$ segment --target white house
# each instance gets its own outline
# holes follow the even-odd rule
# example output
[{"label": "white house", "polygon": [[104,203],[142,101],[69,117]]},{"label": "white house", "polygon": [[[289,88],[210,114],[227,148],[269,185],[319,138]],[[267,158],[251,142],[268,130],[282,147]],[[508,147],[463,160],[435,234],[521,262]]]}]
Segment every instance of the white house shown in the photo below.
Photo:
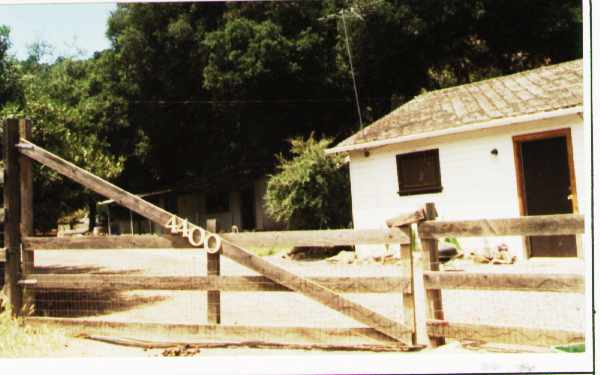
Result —
[{"label": "white house", "polygon": [[[583,106],[583,61],[577,60],[427,93],[418,96],[332,148],[328,152],[347,153],[350,158],[350,172],[354,227],[362,229],[383,227],[386,219],[422,206],[427,202],[435,202],[440,219],[454,220],[488,218],[507,218],[528,215],[582,212],[584,208],[577,199],[587,192],[584,147]],[[465,250],[477,250],[505,243],[514,255],[522,259],[533,257],[581,257],[581,240],[573,236],[548,237],[501,237],[485,239],[470,238],[458,239]],[[383,247],[362,246],[357,251],[370,253]]]}]

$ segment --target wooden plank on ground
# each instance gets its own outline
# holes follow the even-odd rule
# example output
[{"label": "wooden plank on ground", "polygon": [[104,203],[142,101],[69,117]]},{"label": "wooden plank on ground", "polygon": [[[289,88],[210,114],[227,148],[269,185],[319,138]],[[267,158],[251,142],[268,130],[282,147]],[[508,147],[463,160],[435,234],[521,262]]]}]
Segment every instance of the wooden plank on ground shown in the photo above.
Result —
[{"label": "wooden plank on ground", "polygon": [[[244,247],[311,246],[329,246],[363,244],[389,244],[408,243],[408,238],[398,229],[349,230],[295,231],[265,232],[231,233],[219,233],[223,239]],[[90,236],[74,237],[25,237],[23,241],[25,249],[46,250],[89,249],[144,249],[177,248],[188,249],[192,248],[188,241],[180,236],[170,235],[149,235]]]},{"label": "wooden plank on ground", "polygon": [[517,218],[501,219],[490,219],[455,221],[430,221],[424,222],[419,225],[419,232],[420,238],[431,239],[449,237],[469,237],[492,236],[521,236],[544,235],[561,235],[583,233],[584,229],[584,216],[572,214],[525,216]]},{"label": "wooden plank on ground", "polygon": [[171,351],[175,353],[178,357],[182,351],[206,349],[229,348],[277,349],[282,350],[308,350],[331,351],[360,351],[383,352],[401,352],[419,350],[423,348],[415,346],[411,347],[397,344],[361,344],[357,345],[347,344],[316,344],[282,343],[263,340],[225,341],[219,342],[195,341],[153,341],[111,336],[93,335],[81,334],[76,337],[112,344],[147,349],[167,349],[167,354]]},{"label": "wooden plank on ground", "polygon": [[215,341],[230,339],[245,340],[267,339],[277,342],[334,343],[357,344],[363,343],[370,344],[386,342],[391,343],[398,342],[371,328],[334,328],[300,327],[254,326],[230,325],[166,324],[162,323],[140,323],[92,320],[77,318],[24,317],[26,325],[57,327],[68,330],[73,333],[131,335],[141,338],[171,338],[175,337],[179,340],[194,339],[204,339]]},{"label": "wooden plank on ground", "polygon": [[[341,313],[373,328],[391,337],[410,345],[405,341],[406,333],[413,331],[403,324],[356,303],[315,282],[275,265],[224,239],[222,239],[222,253],[226,256],[274,281],[283,285]],[[26,140],[22,140],[19,150],[25,155],[62,174],[85,187],[122,205],[164,227],[174,215],[94,175]]]},{"label": "wooden plank on ground", "polygon": [[423,221],[426,219],[424,209],[420,209],[413,212],[402,214],[393,218],[386,220],[386,225],[391,228],[394,227],[399,227],[404,226]]},{"label": "wooden plank on ground", "polygon": [[527,327],[511,326],[500,326],[480,324],[474,324],[458,322],[438,321],[427,321],[427,328],[429,336],[453,338],[459,340],[475,340],[487,342],[540,346],[548,346],[584,342],[585,336],[583,332],[554,329],[543,329]]},{"label": "wooden plank on ground", "polygon": [[583,275],[577,274],[554,274],[544,273],[528,274],[506,273],[479,273],[457,272],[433,272],[424,272],[424,283],[426,289],[466,289],[489,290],[503,290],[541,292],[583,293],[585,279]]},{"label": "wooden plank on ground", "polygon": [[[109,274],[29,274],[21,283],[28,288],[37,289],[72,289],[101,291],[102,290],[193,290],[201,291],[216,290],[227,292],[246,292],[253,291],[276,292],[290,292],[291,290],[263,276],[144,276]],[[339,293],[401,293],[410,291],[410,280],[406,277],[311,277],[310,280]]]}]

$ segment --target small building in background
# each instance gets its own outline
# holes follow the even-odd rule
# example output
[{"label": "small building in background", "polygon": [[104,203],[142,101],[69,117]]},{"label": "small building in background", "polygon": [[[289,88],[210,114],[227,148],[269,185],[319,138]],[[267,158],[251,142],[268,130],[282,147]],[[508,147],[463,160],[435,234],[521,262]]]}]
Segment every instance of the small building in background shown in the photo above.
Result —
[{"label": "small building in background", "polygon": [[[454,220],[508,218],[529,215],[585,213],[589,182],[587,178],[583,113],[583,61],[576,60],[464,85],[430,92],[418,96],[337,145],[328,152],[349,154],[353,218],[355,229],[384,228],[386,219],[424,206],[425,202],[435,202],[441,220]],[[545,237],[464,238],[458,240],[465,251],[481,251],[505,243],[513,254],[522,259],[533,257],[582,257],[580,236],[551,236]],[[357,252],[367,255],[383,251],[381,246],[357,246]]]},{"label": "small building in background", "polygon": [[[277,222],[266,213],[264,197],[266,192],[267,176],[267,169],[263,168],[249,170],[237,171],[207,178],[195,178],[183,181],[167,189],[141,194],[139,196],[197,225],[205,226],[207,219],[216,219],[221,231],[237,230],[242,231],[257,231],[280,230],[285,228],[286,224]],[[111,199],[99,203],[99,211],[106,218],[106,222],[110,221],[110,234],[120,234],[163,233],[163,228],[156,224],[116,204]]]}]

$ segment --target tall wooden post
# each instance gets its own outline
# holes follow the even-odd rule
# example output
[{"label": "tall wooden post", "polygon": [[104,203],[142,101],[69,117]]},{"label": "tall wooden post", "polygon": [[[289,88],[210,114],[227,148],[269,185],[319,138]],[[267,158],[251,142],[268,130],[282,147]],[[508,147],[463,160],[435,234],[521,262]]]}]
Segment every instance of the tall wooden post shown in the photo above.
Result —
[{"label": "tall wooden post", "polygon": [[4,171],[4,206],[5,210],[4,237],[6,252],[5,279],[5,290],[12,309],[12,314],[16,316],[20,315],[22,310],[22,290],[18,283],[21,276],[21,235],[20,231],[21,211],[20,170],[19,159],[19,152],[15,146],[19,141],[19,122],[15,119],[9,119],[4,122],[3,147]]},{"label": "tall wooden post", "polygon": [[[221,324],[220,291],[209,290],[207,293],[207,318],[208,324]],[[213,254],[206,252],[207,260],[207,276],[220,276],[220,252]],[[216,233],[218,232],[217,221],[216,219],[208,219],[206,227],[209,232]]]},{"label": "tall wooden post", "polygon": [[410,239],[410,243],[405,244],[401,244],[400,250],[403,267],[403,276],[408,276],[410,283],[410,290],[403,293],[403,310],[404,324],[412,329],[410,336],[407,341],[410,341],[414,346],[416,343],[416,317],[414,295],[414,281],[413,258],[412,252],[414,237],[412,234],[412,229],[410,225],[407,225],[400,228]]},{"label": "tall wooden post", "polygon": [[[437,239],[421,239],[422,249],[422,263],[423,271],[439,271],[439,252]],[[439,288],[434,290],[426,290],[427,318],[429,320],[444,320],[444,316],[441,291]],[[437,212],[434,203],[426,203],[426,220],[435,220],[437,217]],[[445,344],[445,337],[433,337],[429,336],[429,340],[432,347],[437,347]]]},{"label": "tall wooden post", "polygon": [[[20,188],[21,194],[21,219],[20,228],[22,236],[29,236],[33,235],[33,183],[32,160],[21,154],[19,158],[20,170],[20,178],[21,184]],[[34,272],[34,251],[22,251],[22,273],[26,275]],[[34,291],[25,289],[23,292],[23,305],[29,313],[33,313],[35,306]],[[31,139],[32,130],[30,121],[22,118],[19,122],[19,136],[23,139]]]}]

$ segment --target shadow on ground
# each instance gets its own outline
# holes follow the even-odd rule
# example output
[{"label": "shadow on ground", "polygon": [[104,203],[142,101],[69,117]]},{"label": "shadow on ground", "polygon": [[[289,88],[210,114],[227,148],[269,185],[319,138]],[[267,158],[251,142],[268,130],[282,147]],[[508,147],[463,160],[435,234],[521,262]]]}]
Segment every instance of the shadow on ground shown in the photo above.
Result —
[{"label": "shadow on ground", "polygon": [[[89,317],[129,310],[141,305],[156,303],[170,298],[166,296],[145,296],[132,294],[127,291],[111,290],[53,289],[34,290],[35,300],[35,316],[58,317]],[[117,276],[139,273],[139,270],[112,271],[90,266],[81,267],[73,266],[52,266],[48,267],[36,267],[35,273],[44,274],[108,274]]]}]

